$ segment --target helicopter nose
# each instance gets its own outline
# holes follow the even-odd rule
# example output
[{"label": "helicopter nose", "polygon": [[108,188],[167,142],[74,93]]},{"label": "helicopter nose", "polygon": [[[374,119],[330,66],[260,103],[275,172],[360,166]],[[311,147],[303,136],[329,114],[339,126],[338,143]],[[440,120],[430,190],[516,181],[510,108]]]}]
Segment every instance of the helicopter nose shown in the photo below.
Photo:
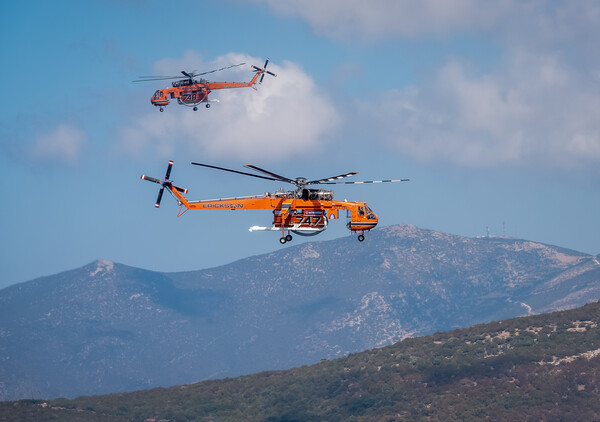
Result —
[{"label": "helicopter nose", "polygon": [[367,219],[374,223],[376,225],[378,222],[378,218],[376,214],[372,212],[371,213],[367,215]]}]

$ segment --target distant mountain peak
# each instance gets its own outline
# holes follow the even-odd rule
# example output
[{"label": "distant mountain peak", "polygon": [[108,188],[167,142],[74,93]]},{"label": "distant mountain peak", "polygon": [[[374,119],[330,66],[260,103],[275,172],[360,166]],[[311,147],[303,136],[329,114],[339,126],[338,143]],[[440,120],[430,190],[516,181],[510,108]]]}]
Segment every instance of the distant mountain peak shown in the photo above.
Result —
[{"label": "distant mountain peak", "polygon": [[97,260],[97,261],[89,265],[94,269],[90,271],[90,277],[94,277],[99,274],[105,275],[113,272],[114,268],[114,262],[107,260]]}]

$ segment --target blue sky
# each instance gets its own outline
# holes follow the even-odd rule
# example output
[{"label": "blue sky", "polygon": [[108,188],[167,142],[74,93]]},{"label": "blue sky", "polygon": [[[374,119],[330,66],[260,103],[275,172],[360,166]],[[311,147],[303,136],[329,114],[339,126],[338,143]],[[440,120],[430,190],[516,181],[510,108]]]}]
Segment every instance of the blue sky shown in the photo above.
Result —
[{"label": "blue sky", "polygon": [[[600,35],[600,4],[595,1],[478,1],[322,0],[218,0],[174,1],[133,0],[127,1],[4,2],[0,8],[3,100],[0,105],[0,171],[5,186],[0,214],[3,243],[0,287],[75,268],[100,258],[153,270],[178,271],[206,268],[282,248],[275,233],[248,233],[252,225],[270,225],[270,213],[256,211],[190,212],[177,219],[178,205],[166,196],[159,211],[153,207],[158,187],[138,180],[142,173],[162,178],[169,158],[176,162],[171,179],[190,190],[190,199],[257,194],[278,189],[280,184],[191,166],[191,160],[240,169],[248,162],[290,177],[320,178],[351,171],[361,172],[354,180],[412,177],[413,182],[372,186],[339,186],[335,197],[367,201],[380,217],[380,225],[407,224],[468,236],[503,235],[558,245],[592,254],[600,254],[600,60],[596,45]],[[220,102],[198,112],[172,103],[162,114],[148,102],[152,92],[169,84],[160,82],[132,83],[140,74],[177,74],[180,70],[205,71],[240,62],[261,65],[268,55],[277,78],[266,78],[258,90],[240,89],[212,93]],[[253,76],[248,65],[212,75],[211,81],[249,80]],[[341,220],[311,242],[350,235]],[[296,236],[291,245],[307,241]]]}]

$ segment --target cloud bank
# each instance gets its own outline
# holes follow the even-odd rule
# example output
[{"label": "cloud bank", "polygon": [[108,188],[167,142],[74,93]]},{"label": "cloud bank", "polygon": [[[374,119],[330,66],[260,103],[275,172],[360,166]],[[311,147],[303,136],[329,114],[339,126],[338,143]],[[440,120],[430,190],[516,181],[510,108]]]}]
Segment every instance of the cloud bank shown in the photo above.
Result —
[{"label": "cloud bank", "polygon": [[581,79],[577,70],[567,66],[555,57],[532,57],[528,54],[516,53],[502,71],[482,75],[472,74],[467,64],[456,61],[448,62],[436,72],[429,85],[389,91],[381,95],[377,103],[357,105],[357,113],[368,118],[376,131],[375,138],[405,154],[423,161],[445,161],[464,166],[527,165],[567,168],[600,163],[600,121],[597,110],[600,106],[600,89],[589,85]]},{"label": "cloud bank", "polygon": [[449,58],[417,85],[399,87],[380,93],[375,101],[360,100],[346,118],[349,125],[360,120],[360,129],[376,142],[396,149],[400,154],[422,161],[444,161],[463,166],[515,165],[573,169],[582,166],[588,167],[600,165],[600,121],[597,111],[600,105],[600,57],[597,53],[597,41],[600,37],[600,4],[596,1],[492,1],[483,3],[473,0],[427,0],[416,2],[406,0],[376,0],[369,2],[354,0],[335,0],[324,2],[317,0],[254,0],[266,4],[278,13],[296,16],[306,21],[318,35],[332,38],[344,43],[365,39],[367,43],[385,40],[445,40],[452,37],[485,38],[500,48],[496,67],[480,66],[487,59],[480,57]]},{"label": "cloud bank", "polygon": [[378,39],[397,36],[404,37],[413,37],[433,34],[437,36],[455,31],[491,29],[500,19],[505,19],[513,13],[519,2],[515,0],[493,1],[482,3],[476,0],[423,0],[419,1],[405,0],[373,0],[369,1],[353,0],[253,0],[257,3],[267,4],[277,12],[282,14],[298,16],[307,21],[317,35],[329,37],[340,40],[354,40],[363,38]]}]

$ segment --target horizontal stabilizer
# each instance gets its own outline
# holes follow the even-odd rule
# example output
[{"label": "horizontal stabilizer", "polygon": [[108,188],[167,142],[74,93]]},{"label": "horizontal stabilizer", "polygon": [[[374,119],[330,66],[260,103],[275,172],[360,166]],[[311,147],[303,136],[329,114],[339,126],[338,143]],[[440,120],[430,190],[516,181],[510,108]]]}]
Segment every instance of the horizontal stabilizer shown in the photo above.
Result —
[{"label": "horizontal stabilizer", "polygon": [[281,230],[280,228],[276,227],[266,227],[256,226],[252,226],[249,230],[250,232],[257,231],[277,231]]}]

